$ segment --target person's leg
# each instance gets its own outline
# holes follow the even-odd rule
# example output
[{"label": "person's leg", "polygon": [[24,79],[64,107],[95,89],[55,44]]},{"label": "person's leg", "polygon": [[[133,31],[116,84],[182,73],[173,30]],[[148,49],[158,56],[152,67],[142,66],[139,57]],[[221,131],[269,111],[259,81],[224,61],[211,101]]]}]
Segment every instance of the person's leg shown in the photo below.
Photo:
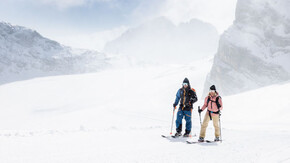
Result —
[{"label": "person's leg", "polygon": [[181,133],[182,129],[182,122],[183,116],[183,112],[180,108],[177,113],[176,126],[176,131],[177,133]]},{"label": "person's leg", "polygon": [[220,137],[220,133],[219,122],[219,116],[213,115],[215,116],[212,116],[214,128],[215,128],[215,137]]},{"label": "person's leg", "polygon": [[190,134],[192,126],[191,115],[191,111],[184,111],[186,123],[186,128],[185,132],[186,134]]},{"label": "person's leg", "polygon": [[203,123],[201,127],[200,136],[200,137],[205,138],[206,130],[207,127],[210,120],[209,113],[207,112],[204,117]]}]

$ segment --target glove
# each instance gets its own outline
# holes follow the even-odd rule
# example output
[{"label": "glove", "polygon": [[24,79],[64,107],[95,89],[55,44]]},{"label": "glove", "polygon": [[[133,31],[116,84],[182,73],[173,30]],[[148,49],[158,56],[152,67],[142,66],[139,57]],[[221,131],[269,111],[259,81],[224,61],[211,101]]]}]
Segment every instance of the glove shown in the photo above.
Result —
[{"label": "glove", "polygon": [[177,105],[174,103],[173,106],[173,112],[175,110]]},{"label": "glove", "polygon": [[194,103],[193,100],[190,100],[189,103],[191,105]]},{"label": "glove", "polygon": [[203,110],[202,109],[198,109],[198,111],[200,114]]},{"label": "glove", "polygon": [[175,108],[177,106],[174,102],[173,107]]},{"label": "glove", "polygon": [[192,110],[193,108],[193,104],[192,106],[193,102],[191,101],[189,101],[189,106]]}]

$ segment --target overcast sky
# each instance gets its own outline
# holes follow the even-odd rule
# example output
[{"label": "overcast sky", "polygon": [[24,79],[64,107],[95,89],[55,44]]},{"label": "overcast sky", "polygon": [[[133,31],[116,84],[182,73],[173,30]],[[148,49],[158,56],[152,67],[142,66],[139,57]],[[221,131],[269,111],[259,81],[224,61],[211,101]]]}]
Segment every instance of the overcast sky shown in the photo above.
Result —
[{"label": "overcast sky", "polygon": [[34,29],[44,36],[74,47],[88,48],[101,50],[106,41],[113,39],[128,28],[159,16],[166,16],[176,24],[188,21],[193,18],[197,18],[210,23],[216,27],[220,34],[230,26],[234,20],[236,0],[0,0],[0,21],[8,22],[14,25],[19,25]]}]

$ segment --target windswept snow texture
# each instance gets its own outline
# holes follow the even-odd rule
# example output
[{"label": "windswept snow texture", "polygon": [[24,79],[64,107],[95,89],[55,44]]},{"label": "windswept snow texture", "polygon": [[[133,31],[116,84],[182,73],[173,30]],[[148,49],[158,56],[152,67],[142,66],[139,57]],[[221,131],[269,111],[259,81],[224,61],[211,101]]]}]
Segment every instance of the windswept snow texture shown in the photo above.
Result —
[{"label": "windswept snow texture", "polygon": [[234,94],[239,92],[253,89],[289,80],[290,78],[290,11],[289,13],[290,4],[290,0],[239,0],[237,4],[236,13],[236,18],[233,24],[220,38],[218,51],[214,59],[214,64],[205,84],[205,89],[207,90],[211,84],[216,84],[222,94],[227,95]]},{"label": "windswept snow texture", "polygon": [[174,25],[171,21],[164,17],[160,17],[128,30],[118,38],[106,44],[104,51],[106,53],[121,55],[137,59],[142,62],[142,61],[158,63],[188,63],[194,61],[194,60],[211,56],[216,52],[218,44],[218,33],[214,26],[196,19],[193,19],[186,23],[182,23],[178,25]]},{"label": "windswept snow texture", "polygon": [[[285,90],[290,90],[290,84],[277,85],[233,96],[223,97],[224,109],[222,116],[222,134],[223,142],[216,144],[198,144],[190,145],[185,143],[186,139],[169,140],[161,137],[161,133],[169,136],[173,111],[172,106],[177,91],[181,86],[184,77],[189,77],[192,87],[196,89],[199,100],[194,106],[192,121],[193,125],[192,133],[198,135],[200,127],[197,106],[202,105],[204,101],[200,97],[204,82],[212,64],[212,60],[202,60],[187,65],[163,66],[110,70],[103,71],[89,74],[48,77],[12,83],[0,86],[0,162],[11,163],[79,163],[83,162],[88,163],[142,163],[147,162],[170,163],[215,162],[219,163],[272,162],[289,162],[290,140],[289,118],[290,114],[288,94]],[[207,131],[207,139],[213,140],[214,133],[211,121]],[[193,137],[188,139],[195,141],[198,137]]]},{"label": "windswept snow texture", "polygon": [[68,48],[70,47],[63,46],[56,42],[43,37],[35,31],[19,26],[13,26],[7,23],[0,22],[0,84],[20,80],[27,79],[40,76],[59,75],[90,72],[95,72],[108,66],[107,60],[105,55],[94,51],[81,50]]}]

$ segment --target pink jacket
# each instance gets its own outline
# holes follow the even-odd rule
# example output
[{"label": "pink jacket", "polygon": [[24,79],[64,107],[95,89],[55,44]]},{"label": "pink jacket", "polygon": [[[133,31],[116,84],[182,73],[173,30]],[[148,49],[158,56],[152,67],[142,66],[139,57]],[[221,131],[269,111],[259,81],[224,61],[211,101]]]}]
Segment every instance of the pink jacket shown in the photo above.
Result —
[{"label": "pink jacket", "polygon": [[[208,95],[205,99],[203,107],[201,109],[203,110],[207,107],[209,111],[217,112],[218,110],[217,104],[214,102],[211,101],[216,101],[216,97],[218,97],[218,92],[216,96],[209,96]],[[219,104],[222,106],[218,109],[220,110],[224,109],[223,108],[222,100],[220,96],[219,99]],[[210,100],[208,104],[207,103],[209,97],[210,97]],[[212,115],[216,115],[218,114],[214,114]]]}]

